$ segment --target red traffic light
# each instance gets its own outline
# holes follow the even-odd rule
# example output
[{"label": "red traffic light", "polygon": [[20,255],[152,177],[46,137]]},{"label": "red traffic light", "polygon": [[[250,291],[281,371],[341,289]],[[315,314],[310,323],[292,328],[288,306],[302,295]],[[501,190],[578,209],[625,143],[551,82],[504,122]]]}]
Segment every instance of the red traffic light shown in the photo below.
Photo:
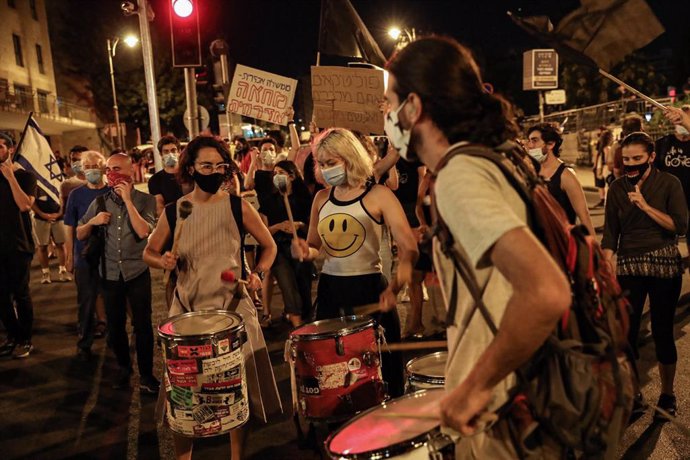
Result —
[{"label": "red traffic light", "polygon": [[176,15],[182,18],[187,18],[193,13],[194,7],[192,0],[172,0],[172,8]]}]

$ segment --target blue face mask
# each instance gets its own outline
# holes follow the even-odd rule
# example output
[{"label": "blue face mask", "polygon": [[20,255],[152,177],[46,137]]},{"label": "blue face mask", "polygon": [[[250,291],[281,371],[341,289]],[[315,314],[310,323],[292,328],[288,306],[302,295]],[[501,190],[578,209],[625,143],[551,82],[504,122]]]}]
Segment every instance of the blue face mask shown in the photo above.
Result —
[{"label": "blue face mask", "polygon": [[177,165],[179,160],[178,161],[178,156],[175,154],[165,154],[162,159],[165,167],[173,167]]},{"label": "blue face mask", "polygon": [[332,186],[336,186],[341,185],[345,183],[347,177],[344,165],[343,164],[339,164],[329,168],[323,169],[322,167],[321,171],[324,179],[326,183]]},{"label": "blue face mask", "polygon": [[86,180],[90,183],[94,185],[98,185],[103,183],[102,182],[103,172],[99,169],[89,169],[85,171],[84,172],[84,173]]},{"label": "blue face mask", "polygon": [[81,174],[83,171],[81,163],[81,161],[77,160],[78,161],[74,161],[71,163],[71,167],[74,173],[77,174]]}]

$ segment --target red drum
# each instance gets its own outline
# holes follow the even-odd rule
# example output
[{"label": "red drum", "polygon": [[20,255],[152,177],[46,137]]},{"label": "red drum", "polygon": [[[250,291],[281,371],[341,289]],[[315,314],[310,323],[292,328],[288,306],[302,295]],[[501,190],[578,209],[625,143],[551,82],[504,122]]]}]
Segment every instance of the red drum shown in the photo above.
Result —
[{"label": "red drum", "polygon": [[159,325],[158,332],[162,342],[165,371],[164,378],[166,397],[166,417],[169,427],[178,434],[193,437],[207,437],[226,433],[245,424],[249,418],[249,410],[244,358],[242,346],[246,340],[245,326],[240,315],[231,312],[210,310],[185,313],[166,319]]},{"label": "red drum", "polygon": [[451,439],[440,432],[440,420],[388,417],[390,413],[407,414],[430,413],[437,412],[439,402],[445,395],[444,389],[429,389],[409,394],[372,408],[352,419],[331,435],[326,442],[326,450],[332,459],[354,460],[394,458],[401,460],[446,460],[454,459],[455,447]]},{"label": "red drum", "polygon": [[297,398],[299,411],[308,419],[337,420],[349,417],[384,401],[386,396],[385,385],[382,379],[379,333],[374,320],[366,317],[358,316],[350,316],[341,318],[318,321],[304,325],[291,333],[288,342],[288,356],[294,373],[293,386],[293,398]]}]

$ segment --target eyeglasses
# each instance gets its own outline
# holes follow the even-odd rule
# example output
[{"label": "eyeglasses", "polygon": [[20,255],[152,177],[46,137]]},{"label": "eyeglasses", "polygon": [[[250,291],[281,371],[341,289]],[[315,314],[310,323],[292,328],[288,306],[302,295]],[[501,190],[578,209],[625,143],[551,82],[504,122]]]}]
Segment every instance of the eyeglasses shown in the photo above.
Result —
[{"label": "eyeglasses", "polygon": [[215,172],[217,172],[225,174],[230,166],[228,163],[224,163],[214,164],[207,162],[203,162],[201,163],[195,162],[196,168],[198,171],[205,175],[209,175]]}]

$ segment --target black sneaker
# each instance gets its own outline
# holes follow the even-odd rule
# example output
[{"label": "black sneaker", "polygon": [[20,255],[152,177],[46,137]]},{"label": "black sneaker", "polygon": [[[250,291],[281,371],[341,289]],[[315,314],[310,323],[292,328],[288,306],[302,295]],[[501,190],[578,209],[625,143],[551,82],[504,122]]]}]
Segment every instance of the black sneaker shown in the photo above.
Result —
[{"label": "black sneaker", "polygon": [[629,419],[628,424],[632,424],[644,415],[646,411],[646,405],[643,400],[642,393],[638,393],[634,396],[633,405]]},{"label": "black sneaker", "polygon": [[33,350],[33,345],[29,342],[22,344],[18,344],[14,349],[12,353],[13,358],[17,359],[21,359],[28,358]]},{"label": "black sneaker", "polygon": [[86,362],[90,361],[92,358],[92,352],[90,348],[82,348],[78,347],[76,356],[79,361]]},{"label": "black sneaker", "polygon": [[654,421],[664,422],[670,420],[671,417],[676,418],[677,406],[676,399],[675,395],[670,395],[662,393],[659,398],[657,405],[657,407],[665,412],[665,414],[655,409],[654,416]]},{"label": "black sneaker", "polygon": [[139,389],[141,394],[158,395],[160,387],[159,381],[155,377],[151,376],[149,377],[142,377],[140,380]]},{"label": "black sneaker", "polygon": [[131,373],[129,369],[122,369],[122,368],[118,370],[117,374],[112,383],[112,388],[116,390],[125,389],[129,387]]},{"label": "black sneaker", "polygon": [[7,340],[1,344],[0,347],[0,357],[10,356],[13,352],[16,346],[16,343],[12,340]]}]

